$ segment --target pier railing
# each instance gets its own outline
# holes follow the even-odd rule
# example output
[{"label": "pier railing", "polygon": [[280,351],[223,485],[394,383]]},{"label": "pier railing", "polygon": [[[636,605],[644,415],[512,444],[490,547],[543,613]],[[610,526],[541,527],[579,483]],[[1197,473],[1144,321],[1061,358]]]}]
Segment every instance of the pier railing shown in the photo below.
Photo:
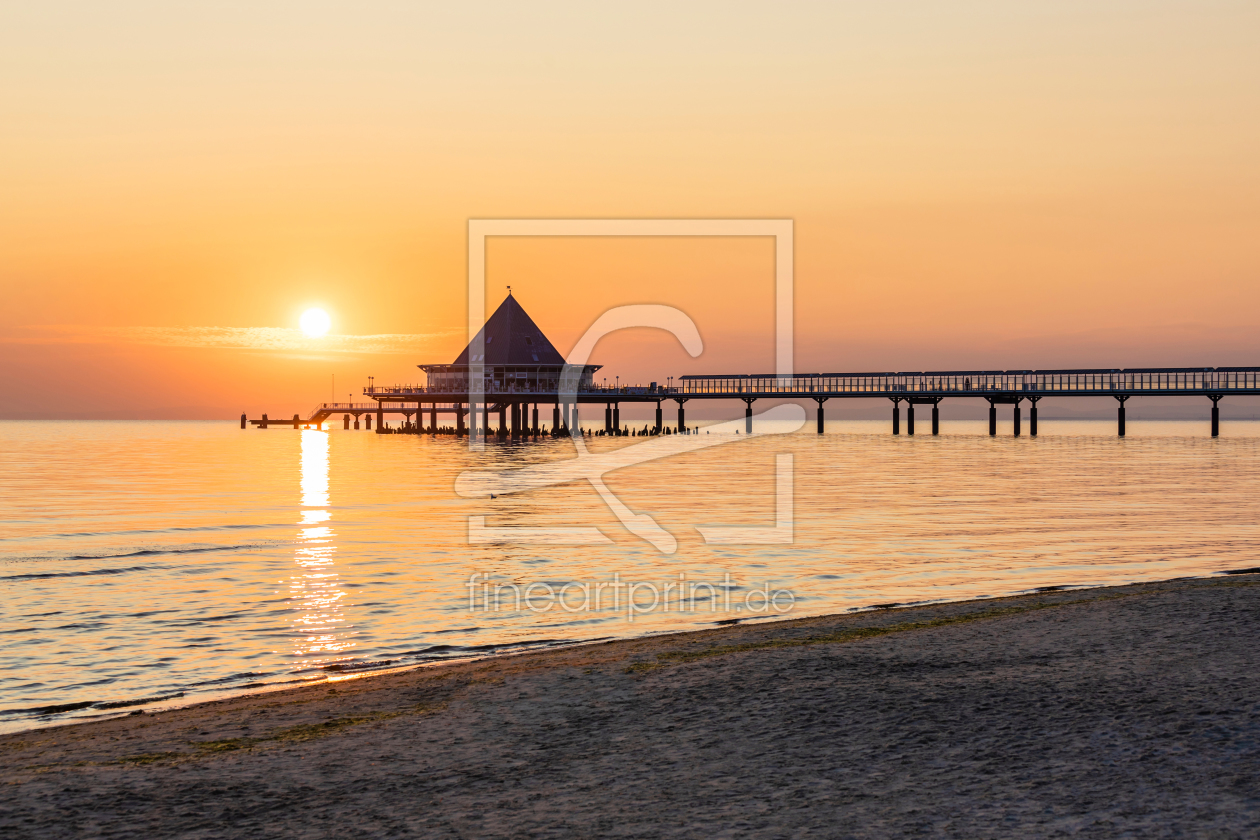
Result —
[{"label": "pier railing", "polygon": [[761,375],[682,376],[677,380],[676,390],[680,395],[709,396],[771,395],[814,396],[888,396],[920,394],[934,396],[983,396],[990,394],[1062,395],[1216,393],[1260,391],[1260,367],[1240,368],[1179,368],[1098,370],[1094,369],[1039,371],[969,371],[799,374],[788,377]]},{"label": "pier railing", "polygon": [[[589,399],[646,399],[742,397],[802,397],[923,396],[927,397],[1007,395],[1058,396],[1260,393],[1260,367],[1233,367],[1225,368],[1177,368],[903,372],[798,374],[784,377],[771,374],[685,375],[667,385],[587,386],[578,388],[576,394]],[[414,385],[375,386],[364,389],[364,394],[376,400],[409,397],[421,400],[444,396],[450,399],[469,394],[465,381],[436,386]],[[487,397],[556,393],[556,381],[487,382],[482,392]]]}]

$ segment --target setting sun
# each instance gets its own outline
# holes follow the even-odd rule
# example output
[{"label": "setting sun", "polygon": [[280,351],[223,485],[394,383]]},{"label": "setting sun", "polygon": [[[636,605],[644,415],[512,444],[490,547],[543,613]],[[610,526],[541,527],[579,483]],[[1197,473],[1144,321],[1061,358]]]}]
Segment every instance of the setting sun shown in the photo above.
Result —
[{"label": "setting sun", "polygon": [[319,337],[324,335],[328,332],[331,322],[330,316],[323,310],[318,308],[312,308],[303,313],[300,319],[300,326],[303,332],[312,337]]}]

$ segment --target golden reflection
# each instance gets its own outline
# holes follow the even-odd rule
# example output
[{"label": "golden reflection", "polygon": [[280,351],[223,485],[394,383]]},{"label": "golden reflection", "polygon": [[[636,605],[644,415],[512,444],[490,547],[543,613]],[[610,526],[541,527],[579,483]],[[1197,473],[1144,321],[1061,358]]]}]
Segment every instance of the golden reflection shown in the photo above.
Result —
[{"label": "golden reflection", "polygon": [[354,647],[341,603],[345,594],[339,587],[339,576],[334,567],[336,531],[330,526],[329,495],[329,434],[321,431],[305,430],[301,432],[301,471],[302,509],[295,559],[298,568],[290,583],[290,604],[295,613],[292,620],[294,651],[302,667],[321,667],[349,658],[342,653]]}]

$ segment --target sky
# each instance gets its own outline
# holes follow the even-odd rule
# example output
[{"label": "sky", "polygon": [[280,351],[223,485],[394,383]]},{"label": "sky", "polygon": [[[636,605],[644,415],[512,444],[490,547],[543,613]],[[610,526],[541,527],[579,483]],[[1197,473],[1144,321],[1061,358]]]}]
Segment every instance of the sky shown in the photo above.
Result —
[{"label": "sky", "polygon": [[[1022,2],[507,4],[307,3],[47,2],[0,7],[0,418],[208,418],[304,413],[320,401],[357,395],[371,374],[378,384],[421,382],[416,364],[451,361],[466,342],[467,220],[477,218],[775,218],[795,221],[795,368],[810,371],[1260,365],[1260,4],[1241,2]],[[701,329],[706,351],[694,360],[666,335],[637,330],[605,338],[592,359],[612,381],[646,382],[684,374],[772,371],[774,246],[769,239],[622,240],[502,238],[488,244],[486,297],[493,307],[508,286],[563,353],[607,307],[660,302],[683,308]],[[297,333],[298,316],[313,305],[330,312],[333,333],[317,342]]]}]

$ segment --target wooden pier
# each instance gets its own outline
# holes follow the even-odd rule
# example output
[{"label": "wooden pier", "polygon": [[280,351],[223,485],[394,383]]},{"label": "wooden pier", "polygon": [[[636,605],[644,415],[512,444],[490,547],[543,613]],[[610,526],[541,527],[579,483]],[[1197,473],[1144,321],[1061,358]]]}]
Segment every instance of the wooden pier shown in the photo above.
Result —
[{"label": "wooden pier", "polygon": [[[386,415],[402,415],[401,430],[467,435],[536,436],[549,430],[539,424],[540,412],[550,409],[550,434],[564,433],[578,427],[581,405],[603,406],[603,434],[628,434],[620,419],[621,403],[655,403],[655,421],[645,432],[655,434],[686,431],[685,404],[693,400],[739,400],[745,404],[745,431],[752,432],[753,404],[760,399],[815,401],[818,434],[824,433],[824,403],[832,399],[885,398],[892,402],[892,434],[902,434],[901,403],[906,403],[905,433],[915,435],[915,406],[931,406],[931,434],[939,434],[939,405],[945,399],[985,400],[989,406],[989,435],[997,435],[998,405],[1012,405],[1014,436],[1023,434],[1021,403],[1030,403],[1028,433],[1038,434],[1038,403],[1047,397],[1100,398],[1117,401],[1117,434],[1126,435],[1126,401],[1138,396],[1178,396],[1209,399],[1212,437],[1219,436],[1219,402],[1227,396],[1260,396],[1260,367],[1172,368],[843,373],[690,375],[644,386],[599,386],[592,379],[598,365],[570,366],[510,294],[454,363],[418,365],[428,376],[424,385],[367,386],[363,393],[372,403],[322,403],[304,419],[295,414],[291,420],[241,419],[241,426],[315,428],[342,413],[344,428],[359,428],[362,415],[366,429],[387,432]],[[677,406],[674,426],[664,426],[662,404],[672,400]]]}]

